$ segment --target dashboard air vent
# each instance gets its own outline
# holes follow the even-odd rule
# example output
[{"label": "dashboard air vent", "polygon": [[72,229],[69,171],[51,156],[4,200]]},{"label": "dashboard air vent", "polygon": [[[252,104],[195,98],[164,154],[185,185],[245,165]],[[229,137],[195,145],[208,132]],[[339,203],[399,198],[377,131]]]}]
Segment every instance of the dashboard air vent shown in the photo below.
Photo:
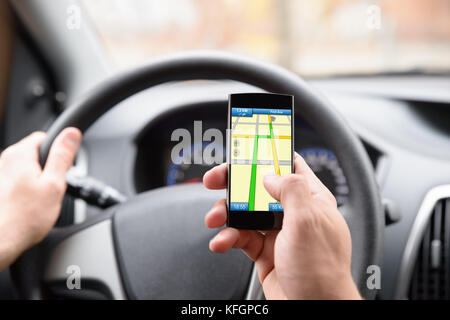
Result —
[{"label": "dashboard air vent", "polygon": [[433,300],[450,299],[450,198],[446,198],[438,201],[434,207],[423,236],[410,284],[409,294],[409,298],[413,300]]}]

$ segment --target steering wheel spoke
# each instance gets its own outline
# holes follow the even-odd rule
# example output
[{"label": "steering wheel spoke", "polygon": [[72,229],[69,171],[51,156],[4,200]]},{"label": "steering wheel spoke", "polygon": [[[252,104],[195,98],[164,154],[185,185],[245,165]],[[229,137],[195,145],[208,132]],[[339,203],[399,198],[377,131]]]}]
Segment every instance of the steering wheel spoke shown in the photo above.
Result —
[{"label": "steering wheel spoke", "polygon": [[55,245],[52,251],[48,253],[48,261],[45,268],[43,277],[47,288],[54,296],[70,298],[96,298],[125,299],[126,295],[122,282],[117,261],[112,231],[112,220],[109,218],[105,220],[84,228],[77,232],[69,235]]}]

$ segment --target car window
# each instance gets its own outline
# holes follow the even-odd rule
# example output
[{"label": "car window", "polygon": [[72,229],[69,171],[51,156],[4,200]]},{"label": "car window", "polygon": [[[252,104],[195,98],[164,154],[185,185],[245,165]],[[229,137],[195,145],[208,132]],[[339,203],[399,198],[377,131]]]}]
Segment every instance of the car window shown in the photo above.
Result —
[{"label": "car window", "polygon": [[119,70],[142,62],[156,55],[184,50],[199,49],[216,49],[246,54],[280,64],[305,76],[323,76],[353,74],[367,74],[393,72],[445,72],[450,70],[450,0],[411,1],[407,0],[381,0],[375,1],[353,0],[215,0],[83,0],[81,3],[89,20],[96,30],[112,64]]}]

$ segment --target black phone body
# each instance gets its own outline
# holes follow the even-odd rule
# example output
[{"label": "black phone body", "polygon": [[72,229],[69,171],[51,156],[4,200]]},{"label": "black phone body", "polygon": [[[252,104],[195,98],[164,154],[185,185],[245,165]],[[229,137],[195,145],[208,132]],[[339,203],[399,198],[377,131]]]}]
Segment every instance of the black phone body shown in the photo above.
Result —
[{"label": "black phone body", "polygon": [[263,186],[263,176],[271,172],[280,175],[293,174],[294,123],[294,98],[290,95],[266,93],[243,93],[229,95],[228,115],[227,146],[228,179],[227,200],[227,226],[242,229],[266,230],[281,229],[284,212],[281,204],[271,197]]}]

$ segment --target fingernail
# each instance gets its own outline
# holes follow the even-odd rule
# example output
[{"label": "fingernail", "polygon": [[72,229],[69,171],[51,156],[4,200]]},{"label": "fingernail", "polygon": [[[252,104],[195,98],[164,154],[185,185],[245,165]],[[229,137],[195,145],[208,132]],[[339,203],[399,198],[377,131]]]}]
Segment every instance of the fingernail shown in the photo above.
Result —
[{"label": "fingernail", "polygon": [[278,177],[280,177],[277,174],[273,173],[269,173],[265,175],[264,178],[265,181],[270,182],[277,178]]},{"label": "fingernail", "polygon": [[81,137],[79,133],[75,131],[71,131],[67,133],[64,138],[64,142],[70,145],[75,148],[78,148],[80,144],[81,140]]}]

